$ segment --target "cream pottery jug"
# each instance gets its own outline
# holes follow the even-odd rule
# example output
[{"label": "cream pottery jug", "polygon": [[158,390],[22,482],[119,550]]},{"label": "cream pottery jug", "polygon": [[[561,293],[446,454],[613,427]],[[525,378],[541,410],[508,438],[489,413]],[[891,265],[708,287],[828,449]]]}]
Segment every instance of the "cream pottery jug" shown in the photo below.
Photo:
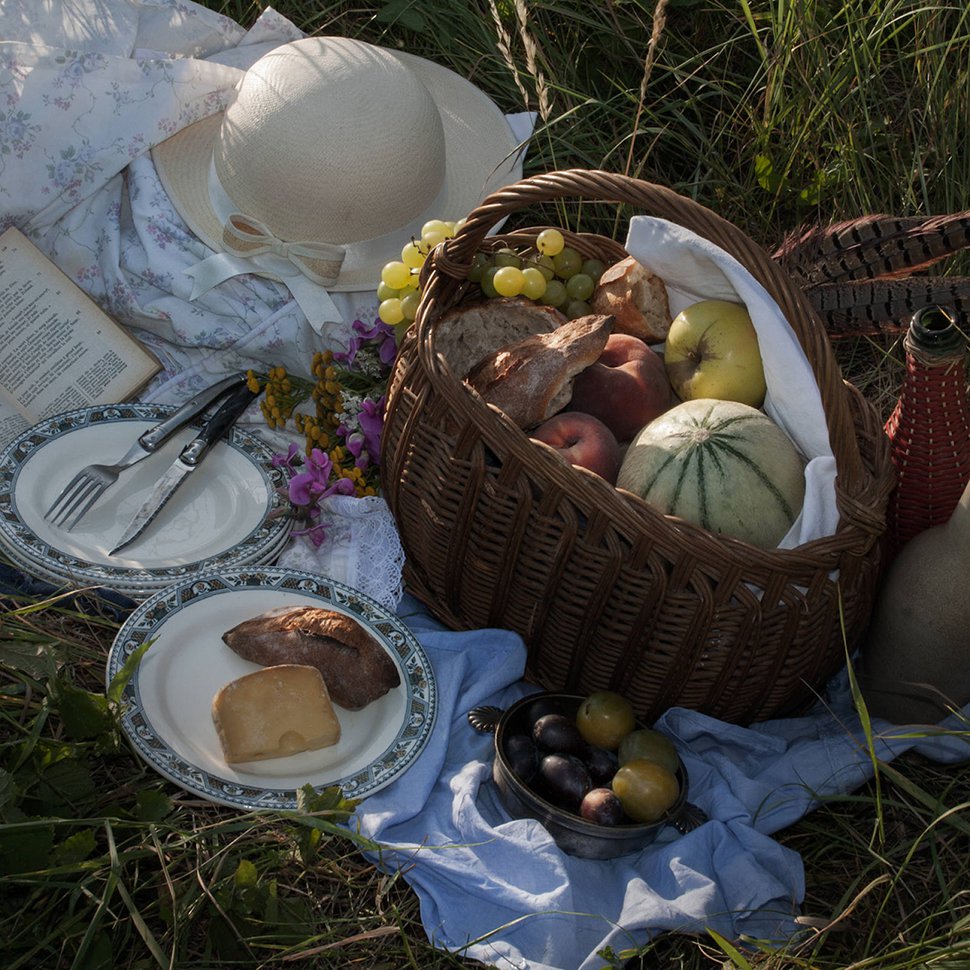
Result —
[{"label": "cream pottery jug", "polygon": [[970,557],[970,487],[968,483],[948,522],[929,528],[909,541],[891,565],[876,601],[861,660],[860,685],[870,714],[897,723],[938,723],[953,707],[960,708],[970,702]]}]

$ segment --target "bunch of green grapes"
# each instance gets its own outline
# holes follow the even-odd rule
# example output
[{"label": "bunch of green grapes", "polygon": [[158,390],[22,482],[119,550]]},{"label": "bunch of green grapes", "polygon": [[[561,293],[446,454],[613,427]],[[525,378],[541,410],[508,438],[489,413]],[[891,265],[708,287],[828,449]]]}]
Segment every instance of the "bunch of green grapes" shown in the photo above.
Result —
[{"label": "bunch of green grapes", "polygon": [[400,260],[388,262],[382,269],[380,282],[377,289],[379,305],[379,318],[388,325],[408,324],[415,319],[420,298],[419,275],[422,266],[433,248],[446,239],[455,235],[465,223],[464,219],[454,222],[434,219],[423,224],[419,239],[412,238],[402,249]]},{"label": "bunch of green grapes", "polygon": [[523,296],[536,302],[558,309],[571,319],[589,314],[591,310],[588,302],[605,267],[601,260],[584,259],[578,251],[566,245],[562,233],[556,229],[545,229],[536,236],[535,246],[538,256],[520,255],[509,249],[503,249],[491,254],[477,253],[469,273],[469,279],[479,284],[484,295],[489,298]]},{"label": "bunch of green grapes", "polygon": [[[578,251],[566,245],[563,235],[559,230],[551,228],[541,231],[536,238],[534,255],[519,254],[507,247],[491,253],[480,252],[475,255],[468,276],[470,281],[478,284],[487,298],[520,296],[560,310],[569,320],[591,313],[589,300],[606,265],[601,260],[583,258]],[[420,297],[418,277],[422,265],[433,247],[457,232],[465,222],[451,223],[432,219],[423,227],[420,240],[413,239],[403,247],[400,260],[388,263],[383,267],[378,292],[380,320],[390,325],[407,324],[415,318]]]}]

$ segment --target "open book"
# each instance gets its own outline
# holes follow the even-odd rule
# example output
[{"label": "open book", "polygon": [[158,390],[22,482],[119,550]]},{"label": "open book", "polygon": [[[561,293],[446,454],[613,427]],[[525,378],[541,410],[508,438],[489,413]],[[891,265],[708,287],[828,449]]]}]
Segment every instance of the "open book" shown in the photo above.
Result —
[{"label": "open book", "polygon": [[16,228],[11,227],[0,236],[0,429],[0,447],[4,447],[22,431],[41,420],[61,412],[92,405],[120,402],[133,396],[162,368],[156,358],[112,319]]}]

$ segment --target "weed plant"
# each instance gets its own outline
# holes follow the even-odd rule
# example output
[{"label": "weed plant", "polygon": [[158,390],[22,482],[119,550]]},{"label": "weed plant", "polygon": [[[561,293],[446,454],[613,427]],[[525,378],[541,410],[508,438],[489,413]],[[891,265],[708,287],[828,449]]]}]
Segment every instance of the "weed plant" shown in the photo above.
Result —
[{"label": "weed plant", "polygon": [[[533,110],[539,118],[525,173],[577,167],[605,169],[664,184],[720,213],[770,250],[799,227],[875,213],[938,214],[970,209],[970,9],[963,1],[871,0],[511,0],[278,1],[274,7],[307,32],[348,35],[414,52],[446,64],[478,84],[506,111]],[[476,965],[428,945],[415,897],[400,877],[380,873],[336,824],[349,807],[331,799],[309,800],[293,814],[239,813],[198,800],[142,766],[118,729],[112,692],[103,683],[105,656],[120,621],[94,599],[51,599],[11,593],[3,598],[0,621],[0,951],[4,968],[300,967],[438,968]],[[724,966],[817,970],[961,970],[970,967],[970,767],[948,768],[911,754],[879,767],[872,784],[832,799],[777,837],[805,859],[804,935],[780,952],[751,945],[740,951],[713,937],[663,936],[639,952],[603,955],[603,966],[687,970]],[[897,336],[841,339],[835,347],[844,372],[885,415],[898,393],[902,357]],[[587,201],[516,217],[521,224],[552,221],[622,239],[629,212]],[[208,5],[248,27],[259,14],[259,5],[242,0],[207,0]],[[943,267],[947,273],[967,272],[960,255]],[[387,165],[408,165],[389,144]]]}]

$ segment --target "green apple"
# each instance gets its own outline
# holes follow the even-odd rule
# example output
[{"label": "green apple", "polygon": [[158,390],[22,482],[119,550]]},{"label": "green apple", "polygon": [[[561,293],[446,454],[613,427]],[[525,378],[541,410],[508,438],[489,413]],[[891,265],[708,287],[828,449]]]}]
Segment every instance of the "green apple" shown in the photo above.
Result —
[{"label": "green apple", "polygon": [[720,300],[704,300],[686,307],[673,320],[666,338],[664,356],[668,377],[675,392],[682,401],[704,398],[736,401],[754,407],[762,406],[766,392],[763,363],[756,332],[746,308],[741,304]]}]

